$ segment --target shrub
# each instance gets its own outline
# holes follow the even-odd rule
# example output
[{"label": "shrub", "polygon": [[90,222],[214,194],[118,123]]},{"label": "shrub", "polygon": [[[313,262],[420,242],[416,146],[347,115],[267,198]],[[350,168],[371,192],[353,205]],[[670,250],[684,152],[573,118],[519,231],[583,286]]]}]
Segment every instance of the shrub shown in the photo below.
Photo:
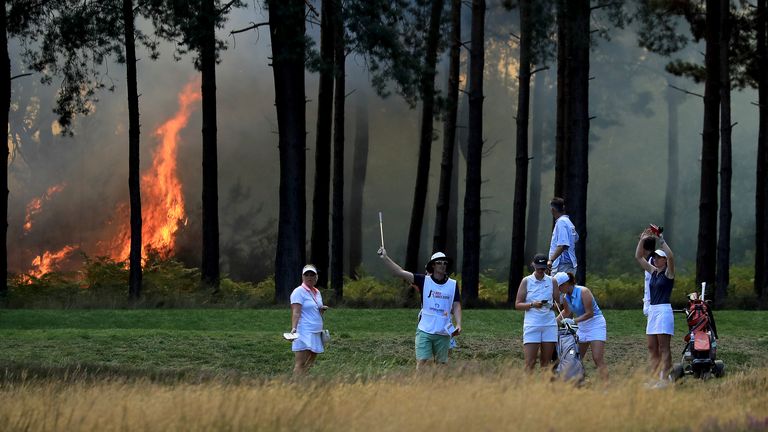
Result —
[{"label": "shrub", "polygon": [[218,302],[232,306],[248,307],[265,306],[274,304],[275,283],[274,276],[269,276],[267,279],[255,284],[251,282],[239,282],[226,278],[221,279],[218,296]]},{"label": "shrub", "polygon": [[497,282],[486,270],[480,274],[479,280],[478,295],[481,304],[498,305],[506,305],[508,297],[508,284],[505,282]]},{"label": "shrub", "polygon": [[[391,279],[388,281],[382,281],[368,275],[362,274],[357,280],[345,278],[344,287],[343,304],[349,306],[359,306],[379,308],[384,307],[401,307],[405,306],[409,295],[408,291],[413,289],[411,287],[395,279]],[[331,299],[333,297],[327,297],[323,291],[323,298]],[[333,291],[328,289],[330,295],[333,296]]]}]

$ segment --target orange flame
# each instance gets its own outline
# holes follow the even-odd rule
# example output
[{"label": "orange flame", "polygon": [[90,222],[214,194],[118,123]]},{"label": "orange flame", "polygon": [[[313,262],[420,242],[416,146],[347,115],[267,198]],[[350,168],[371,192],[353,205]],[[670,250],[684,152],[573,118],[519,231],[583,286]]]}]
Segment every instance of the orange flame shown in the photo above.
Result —
[{"label": "orange flame", "polygon": [[58,251],[53,253],[46,251],[41,255],[37,256],[32,262],[32,267],[29,271],[28,274],[37,278],[41,277],[45,274],[49,273],[57,267],[59,263],[69,256],[75,249],[73,246],[66,246]]},{"label": "orange flame", "polygon": [[61,183],[63,184],[51,186],[42,197],[32,199],[27,205],[26,208],[25,222],[23,226],[23,230],[25,234],[30,232],[32,227],[32,217],[41,212],[43,202],[51,199],[53,195],[63,190],[67,183]]},{"label": "orange flame", "polygon": [[[179,133],[187,124],[192,111],[192,105],[201,99],[199,77],[186,85],[179,95],[179,109],[173,117],[156,129],[155,135],[160,137],[161,143],[154,155],[152,167],[142,175],[141,183],[142,205],[142,246],[144,258],[148,248],[157,250],[166,257],[175,247],[175,236],[180,224],[186,224],[184,201],[181,184],[177,174],[177,156],[179,141]],[[126,260],[130,252],[130,225],[125,223],[115,241],[117,253],[111,256],[117,260]]]}]

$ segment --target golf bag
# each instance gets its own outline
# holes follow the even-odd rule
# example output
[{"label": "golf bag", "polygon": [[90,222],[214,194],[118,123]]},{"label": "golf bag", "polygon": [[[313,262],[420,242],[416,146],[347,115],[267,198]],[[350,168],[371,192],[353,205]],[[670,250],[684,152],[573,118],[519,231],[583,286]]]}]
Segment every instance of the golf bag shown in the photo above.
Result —
[{"label": "golf bag", "polygon": [[565,381],[573,381],[579,384],[584,380],[585,373],[584,368],[579,350],[579,340],[575,329],[568,324],[563,327],[558,329],[558,341],[556,346],[556,350],[558,359],[555,371],[559,378]]},{"label": "golf bag", "polygon": [[680,378],[684,375],[690,374],[697,378],[709,378],[712,374],[716,377],[723,377],[725,370],[724,362],[716,359],[717,351],[717,331],[713,315],[709,303],[695,293],[688,295],[689,300],[687,308],[680,311],[685,313],[689,330],[683,339],[686,343],[683,349],[681,362],[674,365],[671,374],[671,378],[676,379]]}]

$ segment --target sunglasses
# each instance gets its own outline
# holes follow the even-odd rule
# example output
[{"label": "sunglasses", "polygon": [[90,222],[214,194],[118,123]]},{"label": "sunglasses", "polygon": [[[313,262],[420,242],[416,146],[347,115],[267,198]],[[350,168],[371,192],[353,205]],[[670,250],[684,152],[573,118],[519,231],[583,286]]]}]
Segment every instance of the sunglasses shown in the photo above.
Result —
[{"label": "sunglasses", "polygon": [[447,265],[448,263],[448,261],[444,260],[438,260],[433,262],[435,263],[433,264],[440,265]]},{"label": "sunglasses", "polygon": [[308,277],[312,277],[316,276],[316,273],[312,272],[307,272],[303,274],[303,276]]}]

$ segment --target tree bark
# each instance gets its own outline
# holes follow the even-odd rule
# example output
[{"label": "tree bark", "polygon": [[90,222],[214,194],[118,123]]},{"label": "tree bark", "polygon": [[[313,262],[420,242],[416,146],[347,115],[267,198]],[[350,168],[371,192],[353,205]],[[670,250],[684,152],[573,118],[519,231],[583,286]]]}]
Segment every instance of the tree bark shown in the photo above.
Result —
[{"label": "tree bark", "polygon": [[334,55],[335,77],[334,114],[333,184],[331,263],[331,285],[334,290],[337,302],[343,299],[344,229],[344,181],[345,109],[345,58],[344,25],[342,14],[342,0],[334,0],[335,19],[334,24]]},{"label": "tree bark", "polygon": [[446,94],[447,98],[443,137],[443,144],[441,164],[441,170],[436,211],[436,218],[432,251],[446,251],[448,235],[448,222],[451,205],[452,182],[454,175],[454,156],[456,152],[456,135],[460,65],[461,31],[461,0],[451,0],[451,28],[450,39],[451,43],[447,89]]},{"label": "tree bark", "polygon": [[516,126],[516,161],[511,248],[510,266],[508,284],[508,304],[513,304],[517,294],[517,289],[523,276],[525,259],[524,255],[525,247],[525,224],[527,200],[529,159],[528,152],[528,134],[531,67],[531,0],[520,0],[520,62],[518,79],[519,83]]},{"label": "tree bark", "polygon": [[558,0],[557,5],[557,70],[556,123],[556,149],[554,195],[556,197],[566,198],[566,181],[568,173],[567,159],[568,155],[568,131],[569,123],[567,102],[570,98],[569,91],[570,87],[568,73],[570,50],[570,43],[568,19],[568,0]]},{"label": "tree bark", "polygon": [[567,212],[579,235],[579,240],[576,244],[577,268],[576,279],[579,284],[585,284],[587,265],[586,247],[587,239],[587,202],[589,171],[588,167],[589,153],[589,83],[590,8],[590,0],[569,1],[568,12],[568,41],[569,47],[566,79],[568,88],[566,96],[567,124],[566,146],[567,150],[567,172],[565,190]]},{"label": "tree bark", "polygon": [[204,0],[203,5],[204,34],[201,49],[200,57],[202,77],[202,133],[203,139],[202,172],[203,181],[202,204],[203,243],[202,248],[202,281],[214,290],[218,290],[220,277],[219,268],[219,241],[218,196],[217,143],[216,90],[216,38],[215,31],[216,13],[215,0]]},{"label": "tree bark", "polygon": [[333,67],[334,59],[334,19],[333,0],[322,0],[321,11],[321,39],[320,46],[321,64],[319,74],[318,104],[314,186],[311,243],[311,260],[318,270],[318,287],[328,287],[329,253],[329,229],[331,165],[331,153],[334,71]]},{"label": "tree bark", "polygon": [[766,0],[757,0],[757,48],[759,84],[758,88],[759,122],[756,169],[756,192],[755,196],[756,218],[756,229],[755,278],[754,291],[764,304],[768,299],[768,212],[765,207],[768,202],[768,51],[766,40],[768,31],[766,27],[767,17]]},{"label": "tree bark", "polygon": [[484,52],[484,32],[486,5],[485,0],[472,0],[471,40],[469,82],[469,127],[467,157],[466,187],[464,205],[462,279],[463,293],[462,298],[466,304],[470,306],[477,303],[479,291],[480,250],[481,230],[481,191],[482,175],[481,170],[483,139],[482,132]]},{"label": "tree bark", "polygon": [[436,62],[440,32],[440,25],[444,2],[443,0],[432,0],[431,11],[424,64],[424,70],[421,77],[420,90],[422,101],[422,116],[415,188],[406,253],[405,268],[410,271],[415,271],[418,265],[421,237],[429,180],[429,172],[433,134],[434,100],[434,83],[436,71]]},{"label": "tree bark", "polygon": [[668,86],[666,95],[668,120],[668,145],[666,190],[664,216],[664,224],[665,230],[664,235],[667,241],[673,241],[675,234],[675,212],[674,205],[678,197],[679,170],[678,115],[678,109],[680,102],[680,95],[678,91]]},{"label": "tree bark", "polygon": [[299,273],[305,259],[305,212],[306,208],[305,195],[305,95],[304,72],[305,45],[304,34],[304,0],[268,0],[273,72],[275,85],[275,101],[278,125],[280,164],[280,181],[279,196],[280,202],[275,271],[275,297],[278,304],[287,302],[292,290],[300,280]]},{"label": "tree bark", "polygon": [[141,296],[142,282],[142,217],[140,179],[140,122],[137,83],[137,72],[135,46],[133,0],[123,0],[124,41],[126,57],[129,124],[129,174],[128,178],[130,211],[130,242],[129,265],[129,298],[137,299]]},{"label": "tree bark", "polygon": [[[7,27],[7,17],[6,13],[7,1],[3,1],[1,6],[0,17],[0,45],[2,48],[0,55],[0,83],[2,83],[2,92],[0,95],[2,106],[0,106],[0,123],[6,131],[8,127],[11,93],[11,68],[8,50]],[[8,184],[8,162],[10,153],[7,139],[3,139],[3,173],[0,177],[0,189],[5,196],[2,198],[2,209],[0,209],[5,220],[5,225],[2,231],[2,253],[0,260],[4,268],[4,276],[0,286],[0,296],[5,296],[8,291],[7,279],[8,273],[8,253],[7,248],[8,226],[8,199],[9,195]]]},{"label": "tree bark", "polygon": [[531,151],[529,199],[530,205],[528,206],[526,242],[524,257],[526,262],[539,252],[539,225],[541,202],[541,186],[544,132],[547,115],[545,105],[545,94],[546,79],[543,71],[535,75],[532,105],[533,114]]},{"label": "tree bark", "polygon": [[353,278],[360,278],[360,267],[362,263],[363,246],[362,237],[362,213],[364,202],[364,188],[366,179],[369,145],[369,133],[368,100],[364,91],[358,90],[357,100],[355,138],[352,172],[349,217],[349,253],[350,271]]},{"label": "tree bark", "polygon": [[720,0],[721,15],[720,26],[720,55],[719,59],[720,79],[721,152],[720,183],[720,198],[717,255],[717,267],[716,271],[717,283],[714,299],[716,306],[721,306],[728,295],[730,255],[730,237],[732,213],[731,208],[732,154],[732,134],[730,96],[731,92],[730,83],[730,62],[729,57],[730,31],[730,0]]},{"label": "tree bark", "polygon": [[696,269],[696,278],[697,286],[702,282],[715,283],[717,240],[715,233],[717,232],[718,166],[720,87],[720,80],[719,59],[720,53],[719,42],[720,10],[719,0],[706,0],[706,25],[705,38],[706,42],[705,61],[706,75],[704,101],[704,110],[701,161],[698,239]]}]

